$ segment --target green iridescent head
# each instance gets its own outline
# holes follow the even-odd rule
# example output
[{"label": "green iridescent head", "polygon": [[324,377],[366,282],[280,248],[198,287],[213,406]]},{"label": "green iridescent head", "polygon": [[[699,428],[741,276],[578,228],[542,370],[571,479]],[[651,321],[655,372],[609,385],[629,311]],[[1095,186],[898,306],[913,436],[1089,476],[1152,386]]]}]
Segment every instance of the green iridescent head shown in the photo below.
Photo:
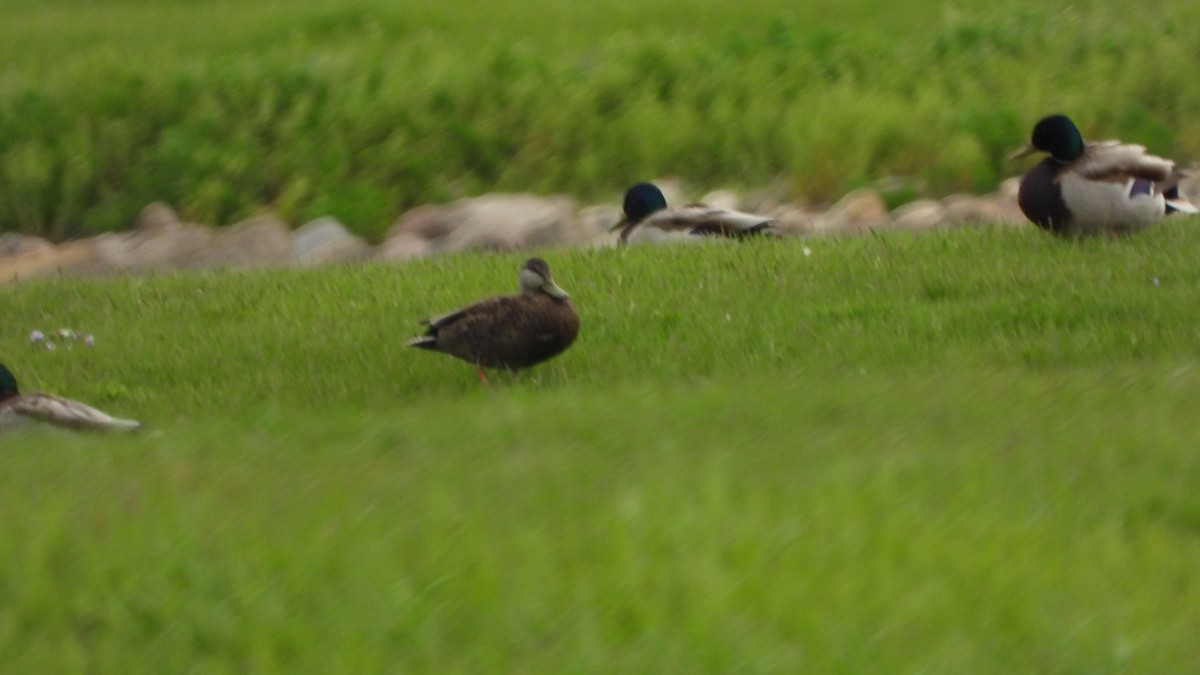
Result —
[{"label": "green iridescent head", "polygon": [[1076,125],[1066,115],[1056,114],[1042,118],[1035,126],[1029,143],[1009,157],[1013,159],[1023,157],[1038,151],[1047,153],[1060,162],[1069,163],[1079,159],[1085,152],[1085,143]]},{"label": "green iridescent head", "polygon": [[18,395],[19,391],[18,385],[15,377],[7,367],[0,363],[0,400]]}]

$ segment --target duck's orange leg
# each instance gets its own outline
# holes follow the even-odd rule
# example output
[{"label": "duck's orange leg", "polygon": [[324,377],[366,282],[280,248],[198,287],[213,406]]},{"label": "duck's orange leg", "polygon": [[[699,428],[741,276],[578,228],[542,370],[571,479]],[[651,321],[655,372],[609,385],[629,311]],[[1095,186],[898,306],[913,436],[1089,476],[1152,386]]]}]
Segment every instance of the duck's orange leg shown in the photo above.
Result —
[{"label": "duck's orange leg", "polygon": [[476,364],[477,373],[481,381],[485,385],[491,385],[487,377],[484,370],[480,364]]}]

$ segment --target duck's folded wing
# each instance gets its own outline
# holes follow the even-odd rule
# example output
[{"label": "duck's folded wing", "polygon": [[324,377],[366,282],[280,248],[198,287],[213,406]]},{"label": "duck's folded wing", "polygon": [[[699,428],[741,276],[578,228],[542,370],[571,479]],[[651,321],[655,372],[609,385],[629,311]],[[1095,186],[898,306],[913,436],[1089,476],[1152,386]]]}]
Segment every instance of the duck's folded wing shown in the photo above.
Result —
[{"label": "duck's folded wing", "polygon": [[1095,180],[1106,180],[1122,182],[1130,178],[1139,178],[1156,183],[1167,181],[1173,174],[1175,163],[1171,160],[1148,154],[1144,146],[1133,144],[1125,144],[1114,140],[1088,143],[1084,155],[1072,165],[1073,170],[1084,178]]},{"label": "duck's folded wing", "polygon": [[425,325],[433,329],[439,328],[452,323],[462,318],[469,308],[463,308],[439,315],[422,321],[420,325]]},{"label": "duck's folded wing", "polygon": [[690,205],[680,209],[664,210],[651,215],[643,223],[652,227],[665,230],[688,230],[696,233],[726,236],[740,236],[765,230],[772,225],[772,219],[763,216],[699,205]]},{"label": "duck's folded wing", "polygon": [[438,349],[439,339],[447,331],[452,332],[468,331],[472,330],[471,326],[483,320],[504,314],[505,308],[511,305],[516,296],[496,296],[475,303],[469,306],[424,320],[421,324],[427,326],[426,334],[407,341],[407,346]]},{"label": "duck's folded wing", "polygon": [[22,416],[63,427],[75,429],[110,430],[123,430],[134,429],[140,426],[138,421],[117,418],[97,409],[77,401],[47,394],[38,393],[22,396],[10,406],[12,411]]}]

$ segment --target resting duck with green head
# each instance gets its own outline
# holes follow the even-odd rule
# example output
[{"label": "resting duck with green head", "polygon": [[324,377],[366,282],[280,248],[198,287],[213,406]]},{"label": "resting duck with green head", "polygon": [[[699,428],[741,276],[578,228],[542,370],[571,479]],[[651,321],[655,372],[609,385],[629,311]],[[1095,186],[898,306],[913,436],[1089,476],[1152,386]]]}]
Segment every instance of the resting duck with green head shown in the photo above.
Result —
[{"label": "resting duck with green head", "polygon": [[1051,115],[1040,120],[1034,128],[1030,142],[1009,157],[1015,159],[1040,151],[1049,155],[1022,177],[1018,193],[1019,206],[1028,219],[1040,227],[1056,234],[1081,235],[1137,231],[1157,222],[1172,212],[1197,213],[1197,208],[1179,195],[1178,184],[1182,176],[1173,161],[1148,154],[1143,146],[1112,141],[1085,142],[1075,124],[1064,115]]},{"label": "resting duck with green head", "polygon": [[773,222],[767,217],[722,209],[701,204],[690,204],[680,208],[670,209],[661,190],[651,183],[639,183],[628,189],[624,198],[622,218],[611,230],[620,229],[619,244],[666,241],[706,236],[737,238],[768,232]]},{"label": "resting duck with green head", "polygon": [[21,394],[14,376],[8,368],[0,363],[0,434],[37,421],[65,428],[85,430],[131,430],[141,426],[137,421],[117,418],[80,402],[44,393]]}]

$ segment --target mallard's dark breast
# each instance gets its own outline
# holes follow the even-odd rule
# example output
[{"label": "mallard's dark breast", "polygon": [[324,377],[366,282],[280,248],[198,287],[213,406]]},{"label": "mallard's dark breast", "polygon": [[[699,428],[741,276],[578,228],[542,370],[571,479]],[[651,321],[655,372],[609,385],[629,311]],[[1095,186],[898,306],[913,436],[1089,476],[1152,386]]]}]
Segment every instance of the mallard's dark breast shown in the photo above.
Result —
[{"label": "mallard's dark breast", "polygon": [[1071,214],[1063,199],[1058,177],[1068,167],[1050,158],[1046,158],[1024,175],[1019,185],[1018,202],[1021,209],[1028,219],[1040,227],[1056,233],[1064,233],[1068,231],[1071,220]]}]

